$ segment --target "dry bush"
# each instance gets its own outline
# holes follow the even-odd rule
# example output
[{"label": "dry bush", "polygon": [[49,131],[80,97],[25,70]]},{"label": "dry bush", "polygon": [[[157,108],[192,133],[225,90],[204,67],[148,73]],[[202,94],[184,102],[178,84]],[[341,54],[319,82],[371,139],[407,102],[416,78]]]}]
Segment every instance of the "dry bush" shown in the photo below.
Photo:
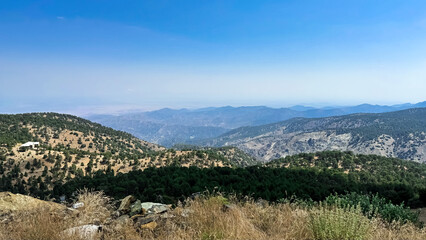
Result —
[{"label": "dry bush", "polygon": [[172,212],[176,217],[167,221],[158,229],[153,232],[147,231],[143,232],[144,238],[157,239],[309,239],[311,235],[307,228],[307,213],[302,210],[293,211],[289,205],[274,205],[260,206],[253,201],[230,201],[233,203],[230,208],[224,208],[224,204],[228,201],[220,196],[201,198],[193,201],[189,201],[184,209],[178,208]]},{"label": "dry bush", "polygon": [[66,227],[65,223],[62,217],[55,213],[51,212],[47,209],[39,208],[41,209],[34,209],[33,211],[23,212],[16,212],[13,216],[12,222],[3,223],[0,228],[2,232],[0,234],[0,239],[9,240],[11,239],[16,240],[55,240],[64,239],[61,237],[61,233]]},{"label": "dry bush", "polygon": [[311,239],[312,235],[306,223],[308,220],[308,213],[305,209],[295,208],[289,204],[265,204],[262,206],[250,201],[243,205],[244,210],[252,223],[259,229],[266,234],[268,239]]},{"label": "dry bush", "polygon": [[422,240],[426,239],[426,228],[419,229],[419,228],[412,224],[405,224],[401,225],[400,223],[396,222],[389,224],[385,223],[379,219],[375,219],[375,223],[373,225],[372,237],[369,239],[376,240],[386,239],[391,240]]},{"label": "dry bush", "polygon": [[77,226],[87,224],[99,224],[104,222],[111,217],[112,206],[110,203],[111,199],[105,195],[102,191],[98,191],[92,192],[87,189],[79,190],[79,193],[76,202],[84,203],[84,207],[78,208],[78,216],[74,220],[73,225]]},{"label": "dry bush", "polygon": [[120,224],[114,224],[110,226],[108,230],[104,233],[102,240],[142,240],[144,239],[134,226],[133,224],[129,222],[130,223]]}]

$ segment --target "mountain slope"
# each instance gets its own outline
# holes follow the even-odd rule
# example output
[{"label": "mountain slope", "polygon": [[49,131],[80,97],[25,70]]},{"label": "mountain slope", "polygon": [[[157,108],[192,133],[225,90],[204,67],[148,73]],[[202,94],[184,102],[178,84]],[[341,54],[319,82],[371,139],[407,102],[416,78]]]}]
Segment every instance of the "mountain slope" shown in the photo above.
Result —
[{"label": "mountain slope", "polygon": [[333,117],[308,119],[304,118],[297,118],[273,124],[251,127],[238,128],[216,138],[200,142],[199,145],[214,146],[235,146],[264,161],[304,152],[314,152],[328,150],[349,150],[357,153],[374,154],[424,162],[426,161],[426,108],[417,108],[402,111],[374,114],[357,114]]},{"label": "mountain slope", "polygon": [[[157,145],[141,140],[125,132],[117,131],[75,116],[55,113],[30,113],[32,114],[0,115],[0,190],[25,193],[29,191],[30,193],[41,196],[46,191],[57,183],[86,175],[90,175],[99,170],[117,173],[123,173],[134,170],[173,165],[184,166],[195,166],[199,167],[224,166],[233,167],[254,164],[253,158],[242,158],[240,153],[231,148],[202,150],[181,150],[166,149]],[[35,149],[21,150],[20,145],[28,141],[40,141],[40,146]]]},{"label": "mountain slope", "polygon": [[192,110],[186,109],[172,110],[174,109],[163,109],[155,111],[147,112],[125,114],[120,116],[104,115],[98,115],[88,116],[88,119],[116,129],[128,132],[142,139],[169,147],[179,143],[188,143],[205,139],[217,137],[232,129],[245,126],[255,126],[273,123],[297,117],[316,118],[321,117],[336,116],[355,113],[379,113],[426,106],[426,102],[415,104],[409,104],[386,106],[364,104],[356,106],[344,107],[336,107],[316,108],[300,106],[296,106],[288,108],[272,108],[260,106],[246,107],[233,107],[205,108]]},{"label": "mountain slope", "polygon": [[63,147],[79,149],[79,150],[99,153],[107,151],[114,152],[123,151],[126,153],[131,150],[141,153],[155,151],[162,149],[161,147],[136,138],[130,134],[112,129],[90,121],[70,115],[53,113],[32,113],[30,114],[0,115],[0,144],[10,149],[15,146],[18,142],[35,141],[39,141],[43,144],[53,147]]}]

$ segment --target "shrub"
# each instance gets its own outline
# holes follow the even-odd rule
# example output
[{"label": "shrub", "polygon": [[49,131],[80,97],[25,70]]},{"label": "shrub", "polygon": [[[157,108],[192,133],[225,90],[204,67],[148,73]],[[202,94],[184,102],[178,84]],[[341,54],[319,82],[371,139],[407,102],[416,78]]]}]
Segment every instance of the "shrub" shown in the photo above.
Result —
[{"label": "shrub", "polygon": [[313,233],[314,239],[321,240],[343,240],[347,239],[356,240],[368,239],[370,234],[372,225],[370,220],[362,214],[361,208],[359,205],[355,207],[353,206],[342,208],[335,205],[332,206],[320,203],[319,207],[310,211],[310,220],[309,224]]},{"label": "shrub", "polygon": [[378,216],[389,223],[394,221],[398,222],[403,223],[411,222],[415,224],[420,224],[418,219],[419,213],[413,212],[402,204],[398,205],[394,205],[389,201],[376,195],[362,195],[355,193],[351,193],[344,195],[332,195],[326,198],[325,202],[330,205],[334,204],[342,208],[353,206],[360,206],[363,214],[371,219]]},{"label": "shrub", "polygon": [[79,208],[79,212],[78,225],[89,224],[97,224],[100,222],[102,222],[111,217],[111,211],[112,207],[110,203],[110,198],[104,195],[104,193],[99,191],[91,192],[87,189],[83,189],[78,192],[77,202],[81,202],[85,205],[83,207]]}]

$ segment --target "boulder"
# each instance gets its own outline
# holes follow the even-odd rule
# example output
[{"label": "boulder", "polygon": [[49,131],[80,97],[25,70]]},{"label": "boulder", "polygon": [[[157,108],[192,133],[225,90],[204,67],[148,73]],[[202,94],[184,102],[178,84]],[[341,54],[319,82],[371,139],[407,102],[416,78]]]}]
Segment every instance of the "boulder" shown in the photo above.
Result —
[{"label": "boulder", "polygon": [[130,211],[129,215],[131,216],[142,213],[145,213],[144,208],[143,210],[142,204],[140,200],[137,200],[137,201],[133,203],[130,207]]},{"label": "boulder", "polygon": [[130,212],[130,207],[132,204],[132,203],[136,201],[136,199],[133,195],[129,195],[123,199],[122,200],[120,205],[118,209],[118,210],[121,214],[125,214]]},{"label": "boulder", "polygon": [[0,192],[0,215],[10,213],[17,211],[30,211],[38,208],[42,208],[48,211],[63,211],[67,209],[67,207],[63,205],[57,203],[46,201],[41,200],[28,196],[19,194],[15,194],[8,192]]},{"label": "boulder", "polygon": [[143,204],[142,202],[142,208],[147,212],[145,213],[152,214],[156,214],[165,212],[169,210],[171,206],[159,203],[148,202],[144,202]]}]

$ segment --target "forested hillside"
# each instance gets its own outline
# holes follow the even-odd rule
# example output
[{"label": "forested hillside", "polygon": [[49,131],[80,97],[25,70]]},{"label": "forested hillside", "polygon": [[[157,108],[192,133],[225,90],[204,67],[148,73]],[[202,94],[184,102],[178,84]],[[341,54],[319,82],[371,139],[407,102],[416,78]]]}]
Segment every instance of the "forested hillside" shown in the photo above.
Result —
[{"label": "forested hillside", "polygon": [[[43,196],[56,184],[76,177],[87,176],[99,170],[105,171],[124,172],[152,167],[171,166],[169,165],[207,167],[222,166],[235,167],[255,164],[253,158],[244,157],[245,154],[232,148],[214,149],[182,150],[166,149],[160,146],[143,141],[125,132],[117,131],[75,116],[52,113],[31,113],[33,114],[0,115],[0,191],[29,192],[36,195]],[[20,145],[28,141],[40,141],[40,146],[33,149],[21,150]]]},{"label": "forested hillside", "polygon": [[426,165],[418,163],[372,155],[355,155],[349,152],[340,152],[332,151],[313,154],[301,154],[272,162],[264,166],[255,166],[244,168],[189,168],[179,167],[149,168],[143,171],[133,171],[126,174],[115,175],[109,172],[100,172],[93,175],[75,179],[63,185],[59,185],[54,191],[55,195],[65,194],[69,195],[78,188],[86,187],[105,191],[108,195],[121,198],[129,194],[137,196],[145,201],[154,201],[159,198],[169,203],[174,203],[196,192],[209,191],[218,191],[268,200],[275,201],[285,198],[297,197],[301,199],[323,200],[328,196],[334,194],[344,194],[348,192],[354,192],[366,194],[373,193],[399,204],[403,202],[413,207],[426,206]]},{"label": "forested hillside", "polygon": [[375,154],[390,157],[396,157],[408,160],[426,162],[426,108],[416,108],[395,112],[372,114],[357,114],[333,117],[308,119],[304,118],[297,118],[278,123],[253,127],[245,127],[233,130],[217,138],[199,142],[200,145],[215,146],[235,146],[260,159],[266,161],[303,152],[314,152],[328,150],[349,150],[356,153]]}]

